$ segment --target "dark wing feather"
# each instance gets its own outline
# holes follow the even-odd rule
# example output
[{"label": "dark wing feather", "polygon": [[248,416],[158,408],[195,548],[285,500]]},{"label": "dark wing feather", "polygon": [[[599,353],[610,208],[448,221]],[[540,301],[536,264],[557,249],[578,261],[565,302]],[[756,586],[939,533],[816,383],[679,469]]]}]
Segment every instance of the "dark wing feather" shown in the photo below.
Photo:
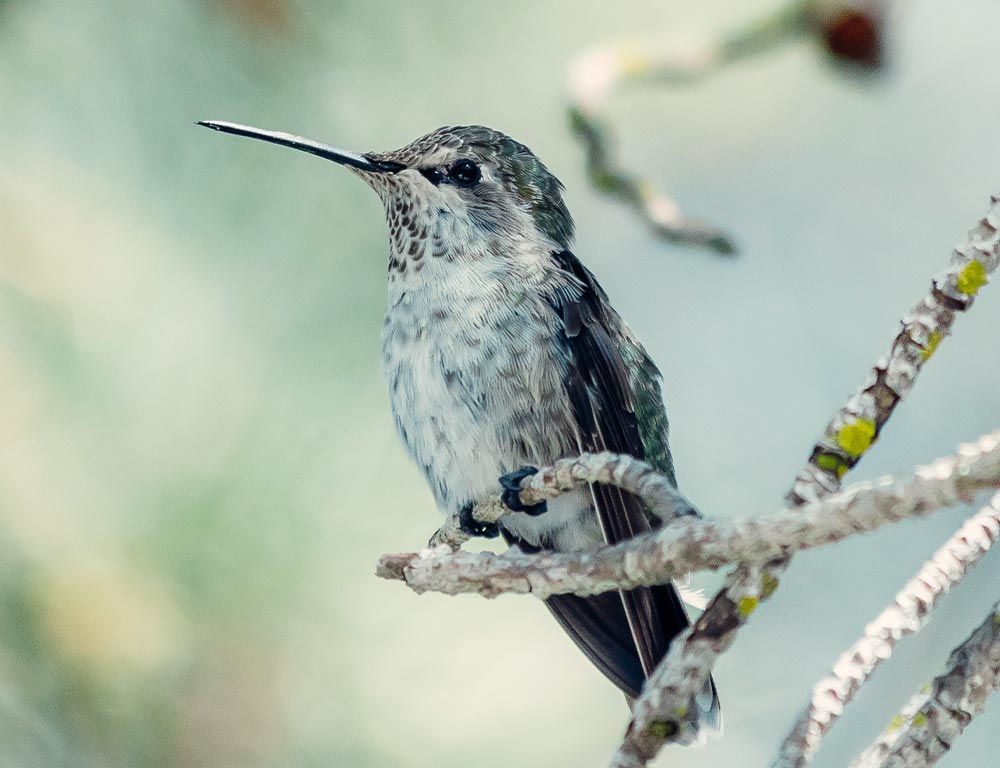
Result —
[{"label": "dark wing feather", "polygon": [[[552,255],[558,267],[573,276],[582,288],[582,293],[574,298],[561,297],[554,300],[554,307],[563,317],[565,342],[570,353],[570,362],[566,377],[566,389],[577,423],[582,449],[586,451],[610,451],[645,458],[646,452],[636,413],[635,395],[628,368],[616,341],[622,337],[621,321],[609,306],[606,296],[591,273],[569,251]],[[672,584],[621,592],[624,615],[641,668],[647,676],[666,652],[670,640],[688,624],[680,599]],[[599,485],[592,488],[599,522],[607,544],[614,544],[650,530],[650,524],[639,500],[615,487]],[[594,620],[612,623],[620,620],[620,614],[612,612],[590,616],[587,611],[576,608],[573,617],[578,625]],[[606,659],[601,668],[616,663],[622,668],[619,677],[631,677],[623,660]],[[579,644],[586,631],[578,628],[574,631],[560,618]],[[620,639],[623,627],[617,627],[609,634]],[[596,655],[584,648],[592,658]]]},{"label": "dark wing feather", "polygon": [[[551,255],[557,267],[572,277],[579,290],[551,297],[551,304],[562,320],[562,339],[569,356],[564,385],[573,410],[582,451],[625,453],[646,460],[674,481],[673,467],[668,445],[667,422],[660,395],[659,373],[642,348],[608,304],[607,297],[592,274],[568,250]],[[665,654],[671,640],[689,624],[676,588],[668,584],[585,597],[557,594],[545,600],[553,615],[594,664],[629,697],[637,697],[646,679]],[[639,500],[615,487],[595,484],[591,489],[594,505],[605,541],[611,545],[649,530],[660,521],[648,518]],[[702,724],[718,730],[722,721],[714,685],[710,679],[698,703]],[[505,532],[506,538],[528,552],[538,549]]]}]

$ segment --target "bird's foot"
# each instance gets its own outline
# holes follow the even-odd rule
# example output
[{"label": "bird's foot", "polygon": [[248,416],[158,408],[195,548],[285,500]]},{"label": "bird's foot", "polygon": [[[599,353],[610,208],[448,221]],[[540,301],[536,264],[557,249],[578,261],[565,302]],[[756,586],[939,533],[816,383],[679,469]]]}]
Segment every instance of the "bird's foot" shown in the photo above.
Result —
[{"label": "bird's foot", "polygon": [[531,516],[537,516],[547,511],[547,503],[542,501],[530,506],[523,504],[520,497],[521,483],[527,476],[537,474],[538,468],[531,466],[526,466],[502,476],[499,481],[504,490],[501,496],[501,501],[513,512],[523,512]]},{"label": "bird's foot", "polygon": [[499,525],[496,523],[482,522],[475,519],[473,515],[474,504],[470,503],[462,507],[458,515],[460,530],[469,536],[487,538],[491,539],[499,536]]}]

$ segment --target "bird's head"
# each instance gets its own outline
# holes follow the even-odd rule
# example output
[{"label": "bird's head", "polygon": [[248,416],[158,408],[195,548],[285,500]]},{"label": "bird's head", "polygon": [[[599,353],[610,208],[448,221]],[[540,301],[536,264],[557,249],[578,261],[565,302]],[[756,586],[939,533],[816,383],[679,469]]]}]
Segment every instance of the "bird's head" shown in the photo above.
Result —
[{"label": "bird's head", "polygon": [[528,148],[506,135],[484,126],[442,127],[395,151],[358,154],[285,133],[272,132],[226,122],[202,121],[201,125],[229,133],[254,138],[308,152],[348,167],[369,184],[382,199],[395,248],[401,252],[416,240],[432,240],[432,247],[447,250],[459,245],[472,254],[498,249],[499,244],[527,240],[562,250],[569,248],[575,226],[562,198],[562,184]]}]

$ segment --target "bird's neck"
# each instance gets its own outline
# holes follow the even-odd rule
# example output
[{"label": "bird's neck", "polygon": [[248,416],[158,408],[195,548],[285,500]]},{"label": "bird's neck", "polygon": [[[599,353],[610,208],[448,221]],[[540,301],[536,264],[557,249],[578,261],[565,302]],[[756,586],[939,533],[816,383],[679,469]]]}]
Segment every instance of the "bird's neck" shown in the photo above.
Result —
[{"label": "bird's neck", "polygon": [[393,207],[387,211],[390,239],[388,270],[390,289],[413,291],[454,291],[467,281],[479,282],[478,291],[480,296],[487,285],[506,283],[511,286],[535,284],[543,280],[545,271],[551,269],[551,256],[555,245],[533,228],[524,229],[516,228],[500,232],[485,232],[468,222],[467,218],[443,210],[423,211],[415,201],[408,206]]}]

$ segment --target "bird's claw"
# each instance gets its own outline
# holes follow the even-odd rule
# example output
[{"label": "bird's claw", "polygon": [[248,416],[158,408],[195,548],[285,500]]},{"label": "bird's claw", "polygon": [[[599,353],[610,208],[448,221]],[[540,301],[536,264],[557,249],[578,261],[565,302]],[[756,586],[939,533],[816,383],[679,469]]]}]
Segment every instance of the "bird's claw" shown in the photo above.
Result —
[{"label": "bird's claw", "polygon": [[531,466],[526,466],[503,476],[498,480],[504,489],[500,500],[513,512],[523,512],[531,516],[537,516],[547,511],[547,503],[542,501],[530,506],[523,504],[520,497],[521,483],[525,478],[538,472],[538,468]]},{"label": "bird's claw", "polygon": [[499,525],[495,523],[483,522],[475,519],[473,515],[474,504],[466,504],[460,511],[458,516],[459,524],[461,531],[467,535],[474,537],[479,537],[491,539],[499,536]]}]

